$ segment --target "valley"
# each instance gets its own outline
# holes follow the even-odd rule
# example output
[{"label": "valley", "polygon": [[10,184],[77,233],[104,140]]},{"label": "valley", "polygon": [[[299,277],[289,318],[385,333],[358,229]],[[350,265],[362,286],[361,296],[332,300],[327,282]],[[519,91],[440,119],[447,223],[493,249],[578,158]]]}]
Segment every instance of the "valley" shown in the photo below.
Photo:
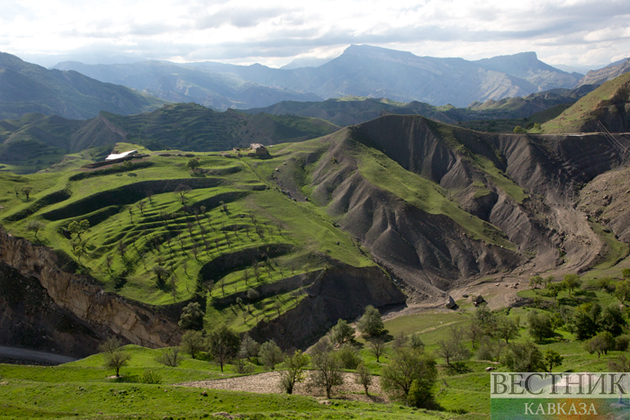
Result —
[{"label": "valley", "polygon": [[[0,122],[0,345],[41,351],[78,360],[52,367],[0,364],[0,418],[169,418],[428,418],[486,419],[490,417],[489,371],[625,370],[628,347],[627,304],[630,287],[630,201],[628,181],[628,74],[607,70],[590,76],[591,86],[473,104],[466,109],[361,97],[311,102],[282,102],[261,109],[215,111],[193,103],[174,103],[128,115],[102,109],[95,118],[75,119],[32,111]],[[404,356],[428,370],[414,379],[415,391],[388,388],[387,377]],[[315,379],[325,356],[335,360],[345,382],[325,390]],[[296,385],[296,396],[280,385],[304,351],[308,381]],[[249,339],[263,346],[273,342],[282,356],[270,362],[265,352],[245,353]],[[383,321],[382,329],[371,334],[365,325],[371,307]],[[363,368],[373,381],[371,397],[358,381]],[[476,63],[495,73],[507,58]],[[124,160],[104,162],[108,154],[137,151]],[[347,338],[336,338],[341,319],[347,321]],[[420,377],[433,378],[424,391],[418,390]],[[116,368],[109,362],[114,355],[128,358]],[[353,48],[333,66],[366,49]],[[527,357],[512,357],[521,347],[531,349]],[[418,58],[404,56],[406,65],[419,65]],[[165,361],[176,350],[178,363]],[[519,131],[511,124],[530,123]],[[555,73],[556,81],[570,76]],[[502,129],[484,130],[493,123]]]}]

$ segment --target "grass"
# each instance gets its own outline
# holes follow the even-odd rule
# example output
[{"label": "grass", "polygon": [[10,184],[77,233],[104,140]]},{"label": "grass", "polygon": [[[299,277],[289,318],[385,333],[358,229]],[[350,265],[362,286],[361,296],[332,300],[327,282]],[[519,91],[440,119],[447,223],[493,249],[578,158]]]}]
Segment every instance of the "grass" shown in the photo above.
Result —
[{"label": "grass", "polygon": [[630,81],[630,74],[626,73],[616,78],[608,81],[595,90],[589,93],[563,112],[558,117],[543,124],[542,128],[545,133],[569,133],[580,132],[585,124],[590,121],[596,120],[597,116],[593,113],[597,108],[604,107],[610,104],[618,95],[622,94],[620,87]]},{"label": "grass", "polygon": [[387,157],[382,153],[358,143],[356,155],[358,159],[360,172],[369,181],[385,190],[393,193],[407,202],[431,214],[444,214],[457,223],[472,239],[481,239],[488,243],[498,245],[506,248],[513,249],[513,245],[498,228],[466,212],[446,197],[446,192],[436,184],[418,175],[405,170],[397,163]]},{"label": "grass", "polygon": [[[155,362],[155,357],[161,351],[126,345],[125,350],[133,355],[128,366],[122,367],[120,380],[111,377],[113,371],[102,368],[103,358],[101,354],[63,365],[52,367],[0,365],[0,419],[41,418],[76,418],[83,419],[108,418],[139,418],[152,419],[175,418],[207,418],[222,412],[245,418],[256,419],[276,418],[285,419],[350,419],[359,417],[371,419],[389,418],[396,419],[445,419],[444,413],[413,409],[395,404],[374,404],[333,399],[327,406],[310,397],[275,394],[260,394],[180,387],[173,385],[186,381],[226,378],[236,374],[227,372],[223,375],[214,363],[186,358],[178,368],[165,367]],[[161,384],[147,384],[139,382],[139,378],[149,369],[162,377]]]},{"label": "grass", "polygon": [[[153,305],[167,305],[188,300],[210,279],[216,284],[210,295],[210,302],[223,298],[243,297],[248,290],[298,274],[319,270],[342,262],[359,268],[375,265],[355,244],[350,236],[334,226],[332,218],[309,203],[296,203],[268,184],[254,169],[262,160],[245,156],[228,157],[213,153],[183,154],[174,150],[155,154],[145,159],[88,172],[64,171],[19,176],[8,173],[0,173],[4,188],[0,189],[0,216],[3,224],[14,233],[64,252],[80,264],[80,271],[91,274],[107,291],[114,291],[128,298]],[[247,331],[254,325],[253,320],[272,319],[292,308],[302,300],[300,289],[296,295],[284,294],[256,303],[260,306],[244,317],[242,307],[210,309],[207,319],[208,326],[223,321],[238,331]],[[245,264],[222,266],[221,276],[209,278],[200,275],[204,267],[228,261],[231,255],[250,255],[254,249],[258,254],[259,272],[255,273],[248,256]],[[81,234],[81,245],[77,245],[78,237],[67,238],[62,234],[72,221],[89,220],[89,230]],[[200,160],[200,175],[192,176],[186,164],[194,157]],[[31,220],[44,221],[45,227],[35,235],[27,229]],[[167,268],[169,275],[160,284],[153,269],[158,266]],[[173,191],[180,182],[194,186],[182,197]],[[32,186],[31,197],[26,201],[24,194],[14,192],[26,185]],[[135,148],[133,144],[118,144],[116,148],[122,150]],[[248,281],[243,279],[247,267]]]}]

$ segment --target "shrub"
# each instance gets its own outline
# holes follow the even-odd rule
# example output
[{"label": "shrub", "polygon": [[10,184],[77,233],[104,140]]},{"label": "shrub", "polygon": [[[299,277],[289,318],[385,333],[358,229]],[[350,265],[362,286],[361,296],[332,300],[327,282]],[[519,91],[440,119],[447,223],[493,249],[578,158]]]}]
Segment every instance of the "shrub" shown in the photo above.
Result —
[{"label": "shrub", "polygon": [[196,330],[198,331],[203,329],[203,319],[205,314],[201,309],[200,303],[195,302],[191,302],[183,309],[178,325],[183,330]]},{"label": "shrub", "polygon": [[628,350],[628,346],[630,345],[630,336],[626,335],[621,335],[615,338],[615,349],[619,351],[624,351]]},{"label": "shrub", "polygon": [[333,344],[340,345],[344,343],[353,339],[355,331],[345,320],[339,319],[336,325],[331,328],[330,333],[330,337]]},{"label": "shrub", "polygon": [[152,370],[145,370],[140,380],[141,383],[150,384],[160,384],[162,381],[162,377],[159,373],[155,372]]},{"label": "shrub", "polygon": [[361,361],[361,359],[357,350],[353,345],[346,343],[338,350],[337,355],[342,364],[345,369],[356,369]]},{"label": "shrub", "polygon": [[254,372],[255,368],[255,366],[250,363],[248,363],[245,359],[239,358],[234,363],[234,369],[236,373],[241,374],[249,374]]},{"label": "shrub", "polygon": [[190,354],[191,358],[195,359],[196,355],[201,351],[206,349],[206,343],[203,336],[202,331],[188,330],[183,335],[181,341],[181,347],[183,352]]},{"label": "shrub", "polygon": [[532,343],[522,342],[524,343],[513,343],[507,346],[502,350],[500,360],[501,364],[505,365],[510,370],[516,372],[532,372],[545,371],[546,369],[543,356],[539,349]]},{"label": "shrub", "polygon": [[157,362],[170,367],[177,367],[181,361],[181,357],[179,355],[179,347],[172,347],[166,349],[161,352],[162,353],[155,358]]},{"label": "shrub", "polygon": [[284,359],[284,355],[281,350],[273,340],[269,340],[261,345],[258,356],[259,361],[263,364],[268,368],[274,370],[276,364],[281,363]]}]

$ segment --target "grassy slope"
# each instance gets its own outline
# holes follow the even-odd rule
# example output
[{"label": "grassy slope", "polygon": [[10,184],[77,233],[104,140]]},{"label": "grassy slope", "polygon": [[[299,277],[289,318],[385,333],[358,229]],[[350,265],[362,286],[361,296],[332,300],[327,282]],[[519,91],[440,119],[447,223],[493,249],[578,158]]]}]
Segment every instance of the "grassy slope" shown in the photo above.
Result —
[{"label": "grassy slope", "polygon": [[[176,369],[158,364],[155,360],[160,351],[133,346],[126,346],[132,356],[129,366],[122,368],[123,381],[117,381],[109,377],[114,372],[103,368],[103,356],[98,354],[79,361],[55,367],[0,365],[0,419],[20,418],[77,418],[81,419],[108,418],[129,418],[140,416],[145,419],[182,418],[206,418],[220,412],[256,419],[274,418],[287,419],[317,418],[338,419],[364,418],[371,419],[435,419],[444,418],[444,414],[437,412],[427,412],[396,405],[372,404],[338,400],[329,405],[321,404],[311,397],[207,390],[205,396],[199,388],[176,387],[172,384],[197,380],[217,379],[236,376],[229,366],[224,375],[214,363],[186,357]],[[148,369],[161,376],[163,382],[157,386],[139,383],[142,376]]]},{"label": "grassy slope", "polygon": [[[169,304],[190,299],[198,286],[198,272],[205,264],[223,256],[254,248],[285,244],[293,247],[293,251],[261,260],[257,279],[251,266],[228,268],[222,277],[215,279],[215,288],[211,296],[218,299],[236,294],[242,295],[250,288],[277,281],[295,274],[322,269],[330,264],[333,259],[354,266],[369,266],[375,264],[359,251],[349,236],[333,226],[331,219],[308,203],[296,203],[277,190],[267,186],[252,168],[266,161],[245,156],[229,158],[216,154],[198,154],[205,177],[192,178],[186,165],[190,158],[170,153],[170,157],[155,155],[148,159],[152,166],[109,174],[107,169],[90,173],[102,175],[72,180],[87,173],[77,172],[57,172],[20,176],[0,173],[3,187],[0,191],[0,219],[5,226],[16,234],[35,240],[35,235],[26,228],[31,220],[43,221],[47,226],[36,235],[40,243],[62,250],[77,259],[72,243],[60,233],[73,220],[89,219],[91,227],[82,237],[86,246],[80,261],[88,272],[110,290],[132,299],[152,304]],[[254,306],[248,319],[243,318],[243,307],[211,309],[208,315],[209,323],[224,322],[239,331],[251,329],[251,319],[272,318],[294,306],[302,297],[283,296],[261,300]],[[180,197],[174,192],[159,192],[158,186],[150,199],[144,195],[132,196],[125,192],[104,196],[109,191],[144,182],[170,179],[217,180],[219,186],[194,189],[185,195],[185,204],[193,208],[206,207],[205,213],[197,215],[183,212]],[[60,190],[72,191],[70,198],[40,208],[41,198]],[[152,270],[159,264],[174,274],[160,287]],[[34,187],[28,202],[22,193],[17,198],[14,189],[26,185]],[[28,209],[36,210],[35,214],[23,219],[15,218]],[[95,202],[99,209],[93,211],[88,202]],[[141,211],[137,204],[141,200],[147,204]],[[127,249],[121,254],[119,245],[122,241]],[[121,150],[134,145],[118,145]]]},{"label": "grassy slope", "polygon": [[545,133],[569,133],[580,132],[585,122],[596,119],[596,116],[592,113],[603,102],[611,100],[618,92],[620,86],[630,81],[630,73],[626,73],[614,79],[608,81],[592,92],[582,98],[556,118],[542,125],[542,128]]}]

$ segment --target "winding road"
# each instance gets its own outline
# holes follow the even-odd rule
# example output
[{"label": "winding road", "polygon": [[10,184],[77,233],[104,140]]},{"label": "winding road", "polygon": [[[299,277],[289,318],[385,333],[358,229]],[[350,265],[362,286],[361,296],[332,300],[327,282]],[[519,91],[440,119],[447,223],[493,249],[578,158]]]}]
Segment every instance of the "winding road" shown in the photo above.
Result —
[{"label": "winding road", "polygon": [[0,346],[0,358],[5,358],[15,360],[30,362],[43,363],[56,365],[74,361],[79,359],[56,354],[38,351],[19,348],[12,347]]}]

